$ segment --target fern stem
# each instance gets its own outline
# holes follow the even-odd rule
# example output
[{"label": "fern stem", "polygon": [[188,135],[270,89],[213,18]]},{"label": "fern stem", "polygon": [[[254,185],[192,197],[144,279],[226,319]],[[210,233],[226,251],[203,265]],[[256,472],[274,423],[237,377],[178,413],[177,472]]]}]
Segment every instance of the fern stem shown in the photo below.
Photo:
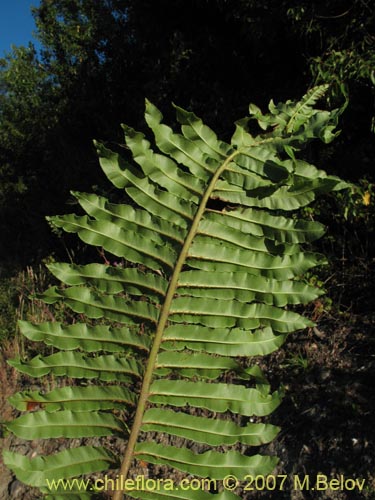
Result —
[{"label": "fern stem", "polygon": [[[168,319],[172,300],[176,291],[179,276],[186,259],[191,244],[196,234],[198,227],[200,221],[206,208],[207,203],[214,189],[219,177],[229,164],[241,151],[237,150],[229,156],[217,170],[211,180],[203,196],[177,261],[169,285],[164,303],[161,310],[158,324],[152,348],[148,360],[132,428],[130,433],[127,447],[120,470],[119,475],[126,478],[134,456],[134,449],[137,442],[148,398],[154,369],[162,338]],[[122,500],[123,496],[123,492],[118,490],[114,492],[113,500]]]}]

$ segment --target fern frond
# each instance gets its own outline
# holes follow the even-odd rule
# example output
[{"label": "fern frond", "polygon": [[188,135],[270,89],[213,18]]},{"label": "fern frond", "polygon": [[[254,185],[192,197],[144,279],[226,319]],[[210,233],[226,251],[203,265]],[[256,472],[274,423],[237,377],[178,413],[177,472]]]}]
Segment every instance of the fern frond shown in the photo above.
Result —
[{"label": "fern frond", "polygon": [[[75,234],[85,243],[106,250],[111,265],[51,263],[49,269],[63,285],[50,288],[38,298],[49,304],[62,302],[80,316],[75,324],[20,322],[20,330],[26,338],[56,348],[59,352],[26,360],[11,360],[11,365],[35,378],[49,374],[76,379],[74,384],[47,392],[25,391],[10,398],[13,405],[25,413],[7,425],[9,431],[28,439],[124,436],[129,442],[118,474],[126,478],[134,460],[164,465],[185,473],[220,480],[231,473],[240,479],[249,474],[267,475],[274,469],[278,458],[259,454],[240,453],[237,447],[259,446],[274,439],[280,429],[265,420],[282,403],[283,391],[272,391],[257,365],[242,362],[244,358],[269,354],[281,346],[290,333],[314,324],[293,310],[294,305],[306,304],[320,296],[323,291],[302,282],[302,273],[325,262],[324,257],[303,247],[323,235],[323,226],[292,213],[325,192],[346,187],[340,180],[295,157],[299,147],[313,138],[332,139],[338,115],[313,108],[326,88],[311,89],[298,103],[270,104],[270,113],[264,116],[256,106],[250,106],[250,116],[238,122],[230,145],[223,141],[193,113],[176,107],[181,134],[166,126],[157,107],[146,101],[146,120],[155,138],[155,149],[145,135],[123,125],[127,148],[137,165],[95,142],[102,168],[111,183],[131,199],[131,204],[115,203],[95,194],[73,193],[86,215],[66,215],[48,218],[54,226]],[[4,461],[24,483],[41,488],[52,499],[62,494],[48,491],[47,480],[69,478],[120,466],[112,453],[100,447],[81,447],[33,460],[6,451]],[[233,500],[240,497],[231,492],[212,493],[162,489],[150,492],[145,489],[125,491],[130,498],[148,499]],[[272,131],[253,138],[246,129],[249,119],[256,118],[263,129]],[[200,444],[213,448],[200,454],[189,449]],[[70,492],[72,498],[89,498],[88,493]],[[116,491],[115,500],[122,498],[123,491]],[[119,257],[125,268],[113,263]]]}]

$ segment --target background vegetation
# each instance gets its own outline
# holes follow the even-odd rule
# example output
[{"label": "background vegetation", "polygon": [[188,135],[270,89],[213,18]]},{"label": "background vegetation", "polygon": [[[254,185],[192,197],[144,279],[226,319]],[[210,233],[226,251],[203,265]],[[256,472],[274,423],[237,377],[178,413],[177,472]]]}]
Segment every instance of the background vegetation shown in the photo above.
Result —
[{"label": "background vegetation", "polygon": [[27,47],[15,47],[0,63],[0,224],[1,235],[0,264],[3,273],[12,266],[25,266],[55,252],[64,251],[61,241],[52,238],[44,216],[69,211],[70,190],[101,190],[104,183],[92,145],[92,138],[123,142],[120,123],[127,122],[141,129],[145,96],[162,109],[170,120],[170,102],[193,109],[224,138],[230,134],[233,121],[246,112],[250,101],[266,105],[271,97],[276,101],[299,97],[314,83],[330,82],[332,86],[329,105],[338,106],[348,99],[348,105],[341,122],[342,134],[329,149],[311,151],[312,159],[320,160],[323,154],[323,167],[353,181],[364,178],[373,182],[374,141],[372,133],[374,109],[375,55],[375,7],[365,0],[321,2],[240,0],[234,5],[224,0],[161,0],[157,2],[150,0],[41,0],[40,7],[32,9],[42,50],[38,54],[32,44]]}]

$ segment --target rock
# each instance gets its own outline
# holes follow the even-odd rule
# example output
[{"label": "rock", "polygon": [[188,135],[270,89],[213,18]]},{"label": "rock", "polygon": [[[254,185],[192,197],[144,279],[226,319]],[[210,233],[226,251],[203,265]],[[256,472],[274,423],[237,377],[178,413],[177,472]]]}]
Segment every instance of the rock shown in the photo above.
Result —
[{"label": "rock", "polygon": [[25,491],[25,485],[16,479],[10,484],[9,489],[9,498],[12,499],[19,499],[23,498]]}]

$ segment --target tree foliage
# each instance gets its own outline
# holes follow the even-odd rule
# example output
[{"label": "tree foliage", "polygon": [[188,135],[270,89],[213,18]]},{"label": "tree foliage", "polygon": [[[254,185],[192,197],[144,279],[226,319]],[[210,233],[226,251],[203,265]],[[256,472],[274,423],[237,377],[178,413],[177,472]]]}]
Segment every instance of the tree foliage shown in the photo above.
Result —
[{"label": "tree foliage", "polygon": [[[309,155],[319,161],[329,160],[331,171],[351,177],[369,176],[374,144],[370,133],[373,110],[373,30],[374,8],[367,2],[311,2],[239,0],[234,10],[229,1],[140,0],[123,2],[118,0],[42,0],[33,12],[37,28],[36,34],[42,46],[38,54],[33,46],[16,48],[1,61],[0,82],[0,224],[4,238],[0,252],[2,261],[12,258],[22,264],[56,250],[59,244],[51,240],[44,218],[45,214],[68,211],[69,189],[105,189],[94,168],[94,153],[91,143],[92,136],[121,143],[121,135],[113,136],[118,123],[125,119],[141,127],[141,111],[144,95],[160,106],[169,119],[174,120],[168,108],[163,108],[165,102],[178,102],[187,109],[199,109],[207,122],[222,134],[227,134],[228,125],[245,111],[249,95],[256,96],[258,104],[265,105],[270,94],[283,101],[291,95],[300,95],[309,85],[335,82],[329,94],[332,106],[337,107],[349,96],[349,105],[343,118],[343,134],[333,146],[324,152],[318,147],[311,148]],[[351,166],[356,161],[355,175]]]}]

